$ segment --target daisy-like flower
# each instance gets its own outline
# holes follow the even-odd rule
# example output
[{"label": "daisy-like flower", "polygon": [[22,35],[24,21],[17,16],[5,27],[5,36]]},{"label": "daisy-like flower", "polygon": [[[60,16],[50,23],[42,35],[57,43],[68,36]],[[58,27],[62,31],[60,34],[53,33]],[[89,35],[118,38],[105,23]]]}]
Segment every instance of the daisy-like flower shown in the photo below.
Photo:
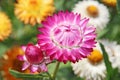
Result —
[{"label": "daisy-like flower", "polygon": [[24,49],[25,55],[21,56],[19,54],[18,58],[19,60],[24,61],[24,63],[22,69],[22,70],[26,70],[28,67],[32,73],[37,72],[46,72],[47,70],[47,66],[45,66],[51,62],[52,61],[48,58],[50,57],[48,57],[41,51],[39,46],[37,45],[29,44],[26,46],[22,46],[23,51]]},{"label": "daisy-like flower", "polygon": [[106,68],[104,63],[103,58],[102,52],[99,43],[98,45],[97,43],[96,48],[95,47],[92,53],[91,51],[91,53],[87,58],[73,64],[72,62],[72,67],[75,74],[83,78],[85,78],[85,80],[104,80],[106,76]]},{"label": "daisy-like flower", "polygon": [[41,21],[45,19],[45,17],[50,15],[54,12],[55,8],[54,5],[54,1],[52,0],[17,0],[17,3],[15,5],[15,11],[14,11],[16,16],[22,21],[26,24],[31,23],[29,24],[35,25],[37,23],[41,23]]},{"label": "daisy-like flower", "polygon": [[120,72],[120,45],[116,44],[118,43],[114,41],[113,42],[108,40],[102,40],[100,41],[103,45],[104,43],[104,46],[106,50],[107,54],[108,52],[109,59],[112,64],[113,68],[118,68]]},{"label": "daisy-like flower", "polygon": [[46,21],[42,22],[43,27],[41,28],[39,28],[39,30],[41,33],[42,34],[38,34],[38,44],[41,48],[41,50],[46,51],[46,55],[50,56],[50,57],[52,60],[55,59],[61,62],[67,63],[66,62],[68,61],[75,62],[83,58],[87,57],[87,55],[93,50],[93,46],[94,48],[96,42],[95,41],[96,34],[95,33],[95,28],[92,26],[87,26],[89,19],[86,18],[82,19],[81,19],[79,14],[75,14],[72,12],[67,12],[69,11],[64,12],[60,11],[58,14],[54,14],[54,15],[47,18]]},{"label": "daisy-like flower", "polygon": [[87,0],[85,1],[81,1],[77,3],[73,9],[73,12],[76,13],[80,13],[81,15],[81,16],[85,17],[89,17],[90,19],[89,23],[87,24],[91,25],[94,25],[96,28],[98,33],[99,32],[105,27],[106,27],[106,26],[109,21],[109,12],[107,8],[107,7],[100,3],[96,1],[91,0]]},{"label": "daisy-like flower", "polygon": [[[103,58],[102,51],[99,44],[97,44],[92,53],[90,53],[92,54],[88,56],[87,59],[84,59],[78,62],[79,63],[72,64],[73,69],[75,74],[76,74],[81,77],[85,78],[87,80],[104,80],[106,76],[105,77],[106,73],[106,70],[105,65],[103,61]],[[108,40],[102,40],[98,41],[101,42],[104,46],[105,49],[108,54],[109,59],[112,64],[113,68],[118,68],[120,72],[120,62],[119,64],[120,58],[120,54],[119,49],[120,51],[120,44],[119,46],[116,42],[112,42]]]},{"label": "daisy-like flower", "polygon": [[4,57],[0,58],[0,64],[1,62],[0,71],[1,71],[5,74],[2,74],[4,80],[19,80],[21,79],[17,79],[14,77],[9,73],[9,69],[12,68],[14,70],[16,70],[20,72],[24,72],[20,69],[22,69],[22,66],[23,62],[18,60],[17,58],[17,54],[18,55],[22,54],[20,55],[24,54],[24,53],[20,46],[15,46],[13,47],[6,52],[3,56]]},{"label": "daisy-like flower", "polygon": [[109,6],[114,7],[116,6],[116,2],[118,1],[114,0],[102,0],[102,2]]},{"label": "daisy-like flower", "polygon": [[0,12],[0,41],[2,41],[9,36],[12,30],[11,26],[11,22],[7,15],[3,12]]}]

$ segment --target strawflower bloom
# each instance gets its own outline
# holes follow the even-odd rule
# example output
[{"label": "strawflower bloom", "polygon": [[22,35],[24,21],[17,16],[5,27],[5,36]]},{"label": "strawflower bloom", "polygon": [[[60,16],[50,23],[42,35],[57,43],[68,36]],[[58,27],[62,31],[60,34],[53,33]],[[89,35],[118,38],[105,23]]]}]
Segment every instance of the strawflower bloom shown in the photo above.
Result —
[{"label": "strawflower bloom", "polygon": [[12,25],[10,20],[7,15],[3,12],[0,11],[0,41],[2,41],[9,36],[12,30],[11,24]]},{"label": "strawflower bloom", "polygon": [[0,57],[0,64],[1,62],[0,71],[4,73],[5,74],[2,74],[4,80],[21,80],[14,77],[9,73],[9,69],[12,68],[14,70],[16,70],[20,72],[25,72],[21,70],[22,68],[22,66],[23,62],[18,60],[17,57],[17,55],[21,55],[24,54],[24,53],[20,46],[13,46],[13,47],[6,51],[6,52],[2,57],[1,59]]},{"label": "strawflower bloom", "polygon": [[41,33],[42,34],[38,34],[38,45],[42,48],[40,49],[46,52],[46,55],[50,56],[50,59],[55,59],[61,62],[67,63],[66,62],[68,61],[75,62],[83,58],[87,57],[87,55],[93,50],[93,46],[94,48],[96,42],[95,41],[96,36],[95,32],[95,28],[92,26],[87,26],[89,19],[85,18],[81,19],[80,16],[80,14],[75,14],[72,12],[67,12],[69,11],[63,12],[61,11],[57,13],[59,14],[55,14],[52,16],[47,17],[46,21],[43,21],[42,23],[43,27],[41,28],[39,28],[39,30]]},{"label": "strawflower bloom", "polygon": [[98,45],[97,43],[96,48],[93,49],[93,53],[92,51],[91,53],[88,57],[84,59],[79,61],[79,62],[74,63],[74,65],[72,62],[72,67],[75,74],[83,78],[85,78],[85,80],[105,80],[106,76],[106,69],[103,58],[103,56],[99,43]]},{"label": "strawflower bloom", "polygon": [[109,12],[107,8],[107,7],[97,1],[89,0],[85,0],[87,1],[79,1],[75,6],[73,9],[73,12],[76,13],[80,13],[81,15],[81,16],[90,18],[90,20],[88,24],[90,25],[94,25],[96,27],[97,31],[98,32],[99,32],[104,29],[109,21],[109,15],[110,17]]},{"label": "strawflower bloom", "polygon": [[23,65],[22,70],[30,69],[31,73],[38,72],[46,72],[47,70],[47,64],[48,64],[52,61],[49,59],[50,58],[46,56],[44,52],[41,51],[39,46],[37,45],[29,44],[26,46],[22,46],[23,51],[24,49],[25,55],[21,56],[20,54],[18,57],[19,60],[24,61]]},{"label": "strawflower bloom", "polygon": [[113,68],[118,68],[120,73],[120,45],[118,45],[116,41],[103,40],[99,41],[103,44],[104,44],[104,46],[106,50],[107,54],[108,52],[110,62],[112,63]]},{"label": "strawflower bloom", "polygon": [[17,0],[17,3],[15,5],[15,11],[14,9],[15,14],[17,17],[19,19],[25,23],[25,24],[29,24],[34,25],[37,23],[42,23],[40,22],[46,18],[46,16],[52,15],[52,13],[53,13],[55,9],[54,4],[54,0]]},{"label": "strawflower bloom", "polygon": [[115,0],[102,0],[102,2],[109,6],[114,7],[116,6],[117,1]]}]

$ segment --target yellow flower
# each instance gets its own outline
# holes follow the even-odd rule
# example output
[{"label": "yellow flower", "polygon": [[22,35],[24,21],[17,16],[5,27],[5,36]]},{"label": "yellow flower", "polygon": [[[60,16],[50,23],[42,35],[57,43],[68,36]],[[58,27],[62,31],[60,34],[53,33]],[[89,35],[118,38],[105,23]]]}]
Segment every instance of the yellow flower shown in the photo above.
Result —
[{"label": "yellow flower", "polygon": [[16,0],[18,1],[15,5],[15,11],[14,11],[16,16],[22,21],[26,24],[30,23],[31,25],[35,25],[37,23],[41,23],[41,21],[42,21],[48,16],[52,15],[52,14],[55,10],[54,4],[54,0]]},{"label": "yellow flower", "polygon": [[116,6],[116,2],[118,1],[114,0],[102,0],[102,2],[109,6],[115,7]]},{"label": "yellow flower", "polygon": [[12,29],[10,19],[8,17],[4,12],[0,12],[0,41],[2,41],[9,36],[12,30],[11,27]]},{"label": "yellow flower", "polygon": [[7,51],[6,52],[0,60],[0,63],[2,63],[2,67],[0,67],[0,70],[3,71],[4,74],[2,76],[5,78],[3,79],[10,80],[19,80],[21,79],[17,79],[10,74],[9,72],[9,68],[11,68],[20,72],[24,72],[20,69],[22,69],[22,64],[23,62],[18,60],[17,57],[17,55],[24,54],[24,53],[20,47],[21,46],[15,46],[13,47]]}]

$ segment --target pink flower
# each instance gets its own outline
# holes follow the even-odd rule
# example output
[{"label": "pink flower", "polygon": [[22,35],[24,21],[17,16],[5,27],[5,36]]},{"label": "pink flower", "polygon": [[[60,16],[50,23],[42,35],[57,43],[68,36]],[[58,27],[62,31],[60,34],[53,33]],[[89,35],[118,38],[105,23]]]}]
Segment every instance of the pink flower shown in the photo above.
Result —
[{"label": "pink flower", "polygon": [[46,55],[50,56],[50,57],[52,60],[55,59],[62,62],[66,63],[68,61],[74,62],[74,63],[79,60],[83,58],[87,57],[88,53],[89,55],[91,51],[92,53],[93,47],[94,47],[96,42],[95,41],[96,36],[95,31],[95,30],[94,26],[87,26],[89,19],[85,18],[84,19],[80,19],[80,15],[79,14],[75,14],[72,12],[62,12],[62,11],[57,14],[52,15],[54,16],[50,16],[45,20],[47,21],[42,22],[43,27],[41,28],[39,28],[39,30],[41,33],[42,34],[38,34],[38,44],[44,52],[45,51],[46,51]]},{"label": "pink flower", "polygon": [[30,68],[30,70],[32,73],[37,71],[40,72],[46,72],[47,70],[46,64],[50,63],[51,62],[48,56],[47,58],[45,55],[40,49],[38,45],[29,44],[26,46],[22,46],[23,51],[24,49],[25,55],[21,56],[20,54],[18,57],[19,60],[24,61],[23,67],[22,70],[27,70],[25,69]]}]

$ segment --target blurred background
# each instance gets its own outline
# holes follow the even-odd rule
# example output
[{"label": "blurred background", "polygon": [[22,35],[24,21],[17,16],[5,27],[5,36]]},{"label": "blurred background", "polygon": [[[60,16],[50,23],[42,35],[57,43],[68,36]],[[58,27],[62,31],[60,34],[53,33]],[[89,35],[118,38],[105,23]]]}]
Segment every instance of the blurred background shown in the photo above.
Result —
[{"label": "blurred background", "polygon": [[[22,51],[20,46],[22,45],[26,45],[28,43],[32,43],[36,44],[37,43],[37,39],[36,37],[38,33],[39,33],[37,29],[42,26],[41,21],[44,21],[47,16],[50,16],[59,11],[72,11],[75,6],[79,1],[84,1],[82,0],[38,0],[36,1],[40,1],[38,3],[34,2],[37,0],[4,0],[0,0],[0,80],[21,80],[16,78],[9,73],[9,68],[12,68],[23,73],[29,73],[29,71],[21,71],[22,62],[18,61],[16,57],[18,53],[19,54],[24,54],[24,52]],[[103,4],[108,9],[109,13],[109,20],[108,22],[102,30],[97,32],[97,39],[107,39],[111,41],[116,41],[119,46],[120,42],[120,1],[118,0],[118,2],[110,4],[106,2],[105,1],[105,0],[95,0],[97,1],[101,4]],[[57,80],[84,80],[78,76],[76,76],[72,70],[71,63],[67,62],[69,63],[65,64],[61,63],[59,71],[57,76]],[[55,64],[54,63],[47,66],[49,67],[49,71],[52,72]],[[26,4],[30,1],[31,1],[31,4]],[[28,12],[27,14],[25,11],[26,9]],[[115,80],[120,80],[120,78],[118,79]],[[107,1],[109,2],[109,0],[106,0]],[[117,1],[115,0],[114,0],[112,1]],[[30,7],[33,6],[35,7]]]}]

